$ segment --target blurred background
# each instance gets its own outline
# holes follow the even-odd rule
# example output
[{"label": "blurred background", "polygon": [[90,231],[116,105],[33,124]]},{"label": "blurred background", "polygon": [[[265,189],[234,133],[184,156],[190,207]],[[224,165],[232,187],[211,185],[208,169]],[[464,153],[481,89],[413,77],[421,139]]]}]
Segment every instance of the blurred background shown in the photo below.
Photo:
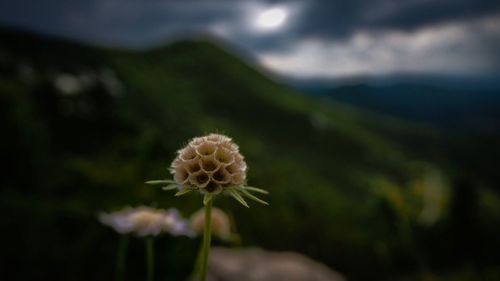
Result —
[{"label": "blurred background", "polygon": [[[97,213],[142,204],[177,208],[187,217],[201,206],[201,197],[193,195],[179,198],[143,183],[147,179],[170,178],[167,169],[176,153],[190,138],[212,132],[227,134],[237,142],[249,165],[248,184],[269,190],[270,207],[253,204],[248,210],[230,198],[217,200],[214,204],[228,213],[241,240],[239,247],[257,247],[270,251],[291,251],[305,255],[342,274],[348,280],[500,280],[500,50],[500,1],[484,0],[265,1],[197,0],[64,0],[0,0],[0,151],[3,161],[0,188],[0,280],[112,280],[118,235],[98,222]],[[157,280],[184,280],[191,270],[199,240],[166,236],[157,239]],[[132,240],[127,270],[128,280],[143,279],[143,248],[139,240]]]}]

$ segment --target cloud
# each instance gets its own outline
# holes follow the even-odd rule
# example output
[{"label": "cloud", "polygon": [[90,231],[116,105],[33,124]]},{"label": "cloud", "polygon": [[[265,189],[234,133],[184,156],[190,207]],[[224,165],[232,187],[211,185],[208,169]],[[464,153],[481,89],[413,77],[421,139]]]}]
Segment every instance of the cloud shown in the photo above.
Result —
[{"label": "cloud", "polygon": [[277,50],[259,53],[258,59],[264,66],[278,73],[295,77],[318,78],[328,78],[358,75],[378,75],[408,73],[421,74],[481,75],[499,71],[500,61],[500,15],[481,19],[460,21],[434,26],[429,26],[412,31],[404,31],[390,30],[378,31],[364,30],[356,32],[343,40],[329,39],[304,39],[295,43],[291,49],[283,51]]},{"label": "cloud", "polygon": [[340,38],[347,37],[359,30],[393,29],[409,31],[427,26],[462,20],[466,20],[500,13],[500,1],[494,0],[373,0],[369,1],[363,0],[352,0],[348,1],[334,0],[316,0],[309,2],[300,26],[296,31],[295,36],[302,38]]},{"label": "cloud", "polygon": [[[255,54],[266,66],[279,72],[299,76],[333,76],[366,73],[381,74],[401,71],[435,73],[447,72],[476,74],[499,70],[500,64],[498,57],[498,23],[495,19],[500,15],[500,1],[496,0],[313,0],[261,0],[245,1],[223,0],[52,0],[18,0],[14,1],[0,1],[0,23],[104,45],[132,47],[146,47],[182,36],[189,36],[194,33],[211,32],[251,54]],[[287,11],[287,22],[280,28],[267,33],[255,27],[255,22],[260,12],[273,7],[280,7]]]}]

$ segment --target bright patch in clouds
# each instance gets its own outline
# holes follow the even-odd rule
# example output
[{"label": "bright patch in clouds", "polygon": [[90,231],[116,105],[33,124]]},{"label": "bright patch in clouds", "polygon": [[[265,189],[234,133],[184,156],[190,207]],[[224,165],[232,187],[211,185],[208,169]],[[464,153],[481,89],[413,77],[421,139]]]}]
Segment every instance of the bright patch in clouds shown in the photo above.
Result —
[{"label": "bright patch in clouds", "polygon": [[284,2],[278,5],[273,5],[271,6],[262,2],[243,2],[242,6],[242,17],[244,20],[247,32],[253,36],[259,36],[266,33],[271,35],[278,32],[283,33],[289,32],[291,27],[297,23],[297,19],[301,17],[305,6],[304,2],[300,0]]},{"label": "bright patch in clouds", "polygon": [[444,73],[462,75],[479,75],[494,71],[499,62],[491,59],[495,49],[493,44],[500,42],[500,16],[472,21],[451,23],[447,25],[436,26],[424,28],[411,32],[382,31],[376,32],[360,31],[343,41],[312,39],[303,40],[298,42],[287,51],[273,51],[259,54],[259,60],[265,66],[279,73],[297,77],[318,78],[330,78],[357,75],[371,75],[404,73],[425,74],[440,74]]},{"label": "bright patch in clouds", "polygon": [[208,25],[208,29],[219,36],[231,41],[238,41],[243,38],[247,39],[254,40],[262,35],[276,35],[277,31],[284,32],[290,27],[292,18],[296,18],[302,8],[297,2],[289,3],[277,6],[270,6],[260,2],[241,2],[240,5],[235,5],[235,10],[239,13],[238,20],[224,20],[214,22]]},{"label": "bright patch in clouds", "polygon": [[274,29],[278,28],[283,25],[287,17],[287,13],[285,9],[281,8],[272,8],[264,11],[258,16],[256,21],[257,27],[264,29]]}]

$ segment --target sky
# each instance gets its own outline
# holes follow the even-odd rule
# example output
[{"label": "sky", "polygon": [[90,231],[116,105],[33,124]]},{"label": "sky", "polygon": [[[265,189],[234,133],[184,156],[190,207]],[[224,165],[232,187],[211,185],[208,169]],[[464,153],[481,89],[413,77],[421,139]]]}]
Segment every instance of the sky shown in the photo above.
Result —
[{"label": "sky", "polygon": [[17,27],[66,37],[94,44],[137,48],[157,45],[166,41],[195,34],[212,34],[246,51],[266,68],[278,74],[293,78],[329,79],[367,75],[376,76],[403,74],[456,76],[461,77],[496,77],[500,72],[500,0],[300,0],[277,1],[265,0],[247,1],[227,0],[0,0],[0,26]]}]

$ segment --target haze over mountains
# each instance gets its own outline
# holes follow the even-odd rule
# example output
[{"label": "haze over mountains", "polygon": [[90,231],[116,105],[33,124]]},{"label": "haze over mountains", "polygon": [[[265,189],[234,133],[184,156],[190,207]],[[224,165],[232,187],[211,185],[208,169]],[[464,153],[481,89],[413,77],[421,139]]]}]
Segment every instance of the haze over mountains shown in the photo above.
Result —
[{"label": "haze over mountains", "polygon": [[331,86],[320,83],[309,82],[293,85],[296,89],[320,98],[341,102],[375,112],[392,116],[415,122],[421,122],[438,128],[477,133],[496,134],[500,133],[500,88],[493,83],[475,83],[471,81],[462,82],[458,79],[444,79],[440,81],[433,80],[429,82],[422,80],[415,82],[402,82],[397,78],[392,79],[388,78],[381,82],[375,79],[371,81],[339,86]]}]

